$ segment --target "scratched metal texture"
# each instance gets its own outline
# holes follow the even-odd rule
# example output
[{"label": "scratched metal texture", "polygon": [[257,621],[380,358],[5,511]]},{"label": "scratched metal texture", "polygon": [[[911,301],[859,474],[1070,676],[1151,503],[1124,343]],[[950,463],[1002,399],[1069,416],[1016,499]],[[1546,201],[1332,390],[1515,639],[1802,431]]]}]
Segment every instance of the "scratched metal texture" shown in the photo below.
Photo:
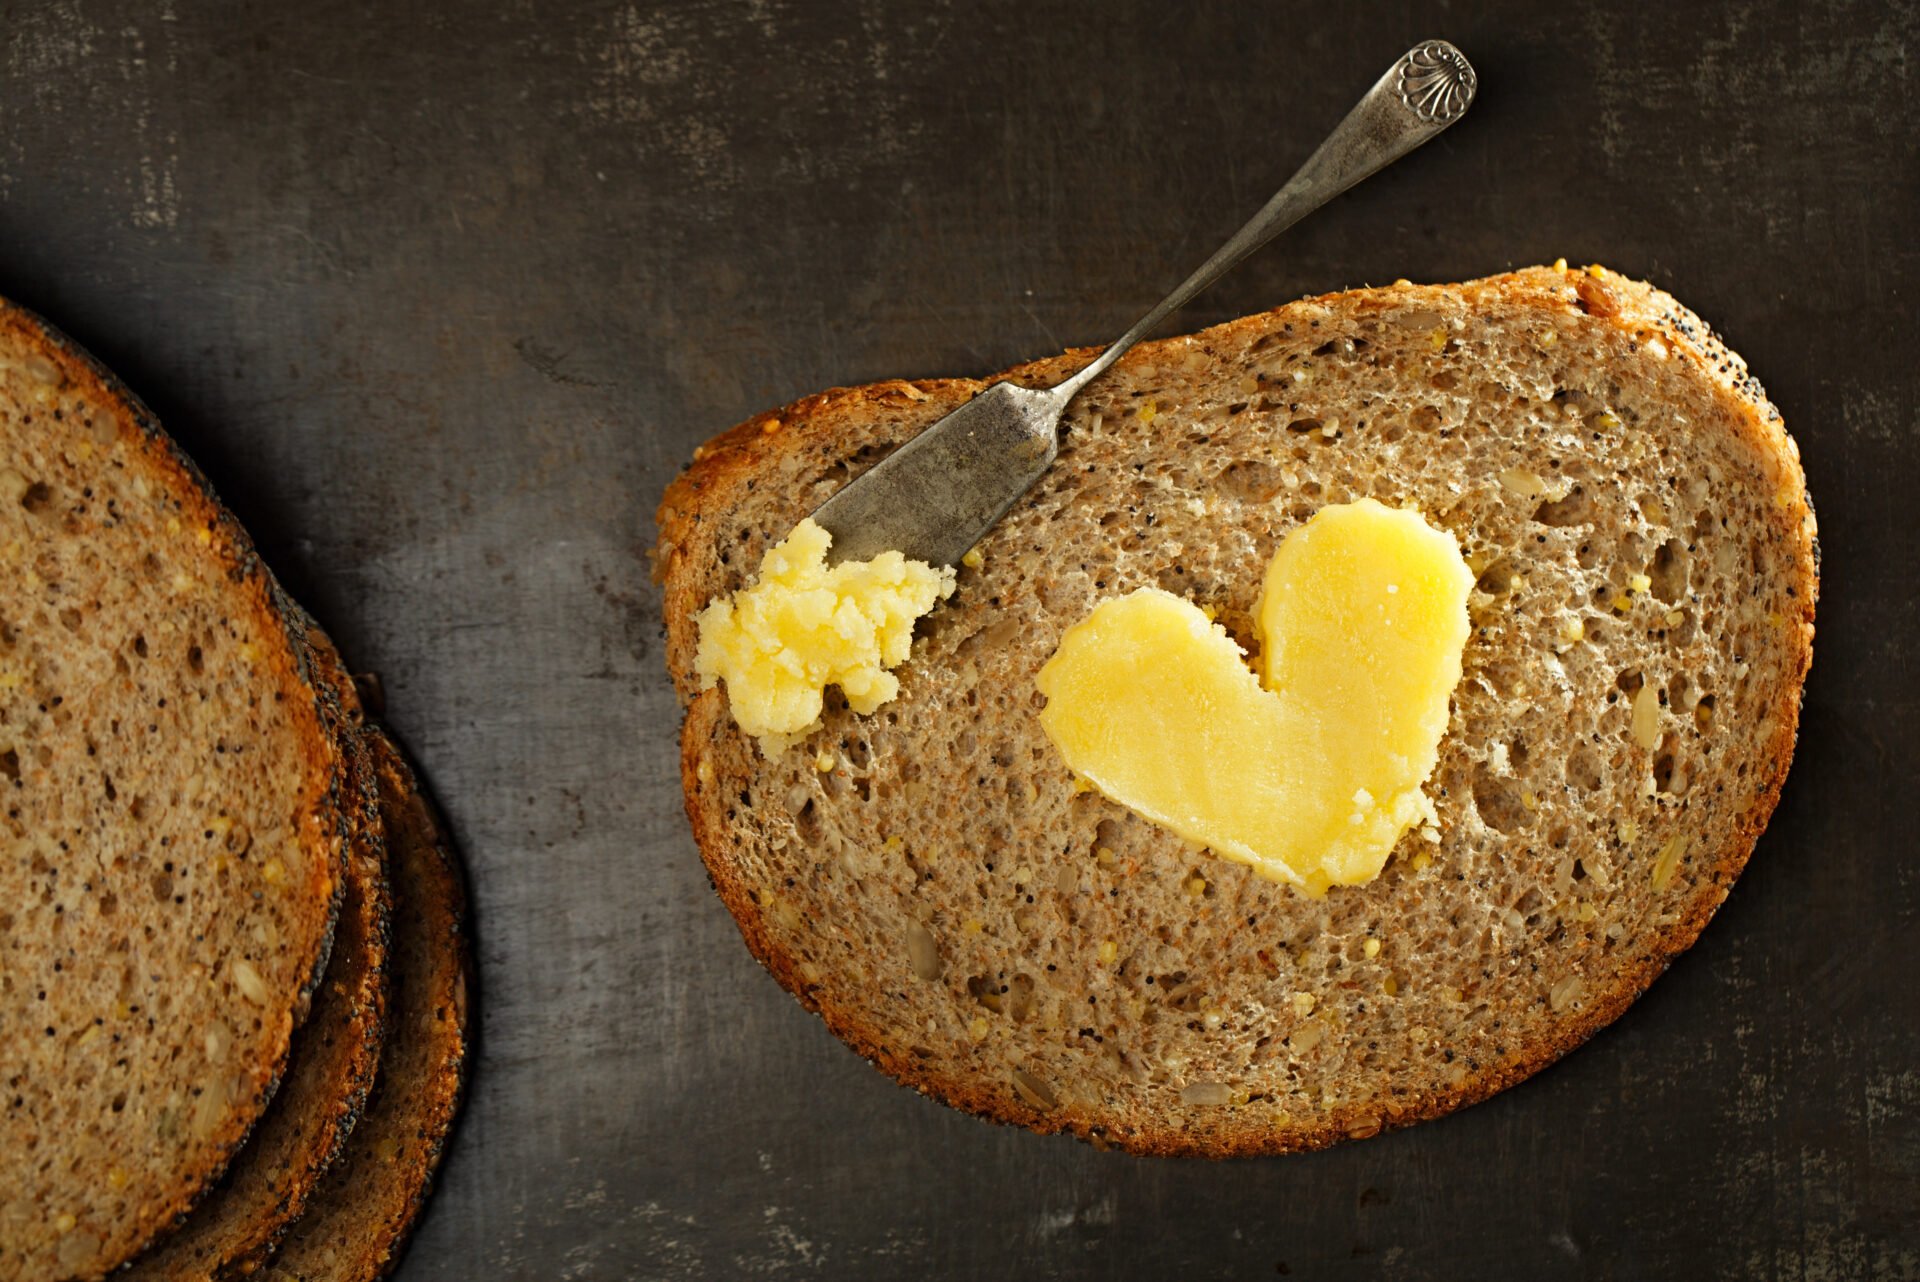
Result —
[{"label": "scratched metal texture", "polygon": [[[153,403],[356,664],[383,673],[392,715],[448,812],[470,866],[479,930],[481,1048],[464,1119],[404,1279],[1169,1277],[1877,1279],[1920,1276],[1920,976],[1916,976],[1920,431],[1920,166],[1914,125],[1920,21],[1913,3],[1594,4],[826,3],[187,4],[187,0],[73,0],[0,6],[0,289],[68,327]],[[1701,311],[1753,362],[1800,441],[1821,519],[1826,577],[1797,765],[1750,869],[1698,946],[1611,1030],[1535,1080],[1453,1118],[1309,1157],[1216,1164],[1136,1159],[978,1123],[898,1088],[842,1048],[753,964],[707,884],[680,810],[657,595],[647,582],[652,504],[696,443],[753,412],[827,385],[887,376],[973,373],[1117,333],[1257,205],[1400,49],[1430,34],[1453,38],[1479,65],[1483,98],[1461,127],[1257,256],[1186,313],[1191,327],[1351,283],[1464,278],[1564,255],[1652,278]]]}]

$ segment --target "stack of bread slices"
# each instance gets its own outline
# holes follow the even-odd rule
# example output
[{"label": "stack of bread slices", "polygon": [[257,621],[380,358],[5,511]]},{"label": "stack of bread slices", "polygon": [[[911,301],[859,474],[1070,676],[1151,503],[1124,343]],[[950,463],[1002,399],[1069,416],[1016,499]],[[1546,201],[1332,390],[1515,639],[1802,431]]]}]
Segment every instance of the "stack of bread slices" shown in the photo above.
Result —
[{"label": "stack of bread slices", "polygon": [[281,590],[232,516],[140,403],[74,344],[22,308],[0,306],[0,797],[0,1282],[97,1279],[124,1266],[133,1279],[369,1279],[387,1272],[419,1210],[457,1107],[468,1040],[469,953],[462,882],[442,828],[394,741],[373,720],[332,643]]}]

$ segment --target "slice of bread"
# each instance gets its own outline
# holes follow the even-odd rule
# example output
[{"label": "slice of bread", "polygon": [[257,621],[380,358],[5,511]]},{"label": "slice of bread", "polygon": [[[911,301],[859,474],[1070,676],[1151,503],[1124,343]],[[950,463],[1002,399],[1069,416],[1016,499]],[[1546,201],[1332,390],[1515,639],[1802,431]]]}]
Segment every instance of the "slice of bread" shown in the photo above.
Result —
[{"label": "slice of bread", "polygon": [[198,1282],[238,1275],[240,1265],[272,1245],[302,1212],[314,1188],[346,1144],[372,1085],[384,1037],[389,904],[378,782],[365,734],[358,695],[331,640],[315,629],[308,633],[317,676],[332,691],[339,720],[332,728],[350,767],[344,808],[350,840],[344,894],[327,971],[313,998],[311,1013],[295,1037],[287,1072],[274,1100],[222,1179],[177,1229],[133,1264],[124,1276],[135,1282]]},{"label": "slice of bread", "polygon": [[126,390],[70,342],[20,308],[0,306],[0,781],[10,853],[0,860],[0,1231],[0,1279],[99,1278],[172,1223],[228,1162],[272,1097],[296,1022],[325,963],[341,882],[344,836],[338,803],[342,765],[302,643],[305,624],[199,474]]},{"label": "slice of bread", "polygon": [[459,1105],[470,1038],[467,1018],[471,971],[465,896],[456,861],[442,826],[399,749],[383,730],[369,729],[367,741],[379,783],[393,900],[389,1031],[373,1095],[337,1165],[328,1173],[268,1264],[264,1255],[251,1263],[268,1282],[366,1282],[389,1273],[422,1208]]},{"label": "slice of bread", "polygon": [[[658,510],[671,673],[686,707],[682,746],[687,811],[712,879],[756,956],[839,1036],[902,1082],[981,1115],[1146,1152],[1227,1155],[1306,1149],[1449,1112],[1533,1074],[1614,1018],[1697,936],[1745,864],[1787,772],[1810,652],[1817,578],[1814,524],[1794,443],[1742,362],[1669,295],[1598,269],[1532,269],[1461,285],[1370,289],[1321,297],[1136,350],[1071,405],[1058,462],[983,542],[950,601],[923,622],[896,701],[864,718],[832,699],[822,729],[770,760],[730,722],[724,688],[697,690],[694,611],[750,579],[764,550],[839,486],[984,385],[972,380],[885,383],[822,394],[760,416],[700,449]],[[1194,848],[1073,781],[1038,724],[1034,677],[1064,632],[1104,598],[1155,585],[1207,605],[1245,645],[1266,562],[1284,534],[1325,504],[1365,497],[1417,507],[1458,537],[1478,575],[1464,666],[1430,792],[1440,814],[1437,844],[1410,832],[1379,879],[1314,899]],[[1084,351],[1010,370],[1014,382],[1048,385],[1086,362]]]}]

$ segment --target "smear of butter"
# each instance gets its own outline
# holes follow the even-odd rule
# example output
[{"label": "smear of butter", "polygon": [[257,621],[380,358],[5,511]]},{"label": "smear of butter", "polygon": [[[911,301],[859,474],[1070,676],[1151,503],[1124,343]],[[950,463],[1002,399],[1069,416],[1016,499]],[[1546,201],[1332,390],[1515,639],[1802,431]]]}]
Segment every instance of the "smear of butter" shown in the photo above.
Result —
[{"label": "smear of butter", "polygon": [[1467,598],[1474,580],[1452,535],[1429,526],[1419,514],[1365,501],[1327,507],[1286,537],[1269,565],[1255,620],[1263,652],[1258,678],[1237,644],[1193,603],[1155,588],[1104,602],[1065,634],[1037,681],[1048,702],[1040,721],[1071,769],[1111,798],[1171,831],[1319,896],[1332,884],[1362,884],[1378,874],[1402,834],[1436,813],[1421,788],[1435,767],[1468,632]]},{"label": "smear of butter", "polygon": [[955,589],[955,570],[930,566],[890,550],[868,561],[825,565],[832,537],[808,517],[764,556],[757,579],[746,589],[710,604],[697,617],[699,636],[695,665],[704,690],[724,680],[732,716],[743,731],[756,737],[768,756],[778,753],[819,724],[826,686],[838,685],[854,712],[867,715],[896,696],[900,682],[889,670],[908,659],[915,622]]}]

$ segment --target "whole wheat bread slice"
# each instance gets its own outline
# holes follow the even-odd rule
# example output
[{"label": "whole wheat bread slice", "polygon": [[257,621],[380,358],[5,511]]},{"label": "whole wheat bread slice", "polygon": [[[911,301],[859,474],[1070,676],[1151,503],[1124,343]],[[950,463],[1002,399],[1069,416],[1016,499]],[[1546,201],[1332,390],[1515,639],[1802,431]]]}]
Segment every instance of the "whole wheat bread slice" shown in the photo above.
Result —
[{"label": "whole wheat bread slice", "polygon": [[390,1272],[423,1206],[459,1106],[470,1039],[467,1019],[472,970],[465,895],[455,857],[442,825],[401,752],[382,729],[369,728],[367,742],[379,785],[393,903],[389,1029],[373,1094],[336,1166],[325,1176],[259,1276],[272,1282],[367,1282]]},{"label": "whole wheat bread slice", "polygon": [[[984,1116],[1149,1152],[1230,1155],[1305,1149],[1446,1113],[1525,1078],[1615,1018],[1699,933],[1741,870],[1775,803],[1793,744],[1817,593],[1815,528],[1794,443],[1742,362],[1667,294],[1610,273],[1533,269],[1461,285],[1371,289],[1321,297],[1136,350],[1071,406],[1058,463],[982,543],[951,601],[923,622],[897,701],[862,719],[832,701],[822,729],[771,761],[730,722],[724,688],[697,690],[694,611],[748,581],[766,548],[840,485],[984,385],[970,380],[886,383],[825,393],[753,419],[699,450],[658,511],[671,671],[685,705],[683,773],[688,813],[714,883],[756,956],[840,1037],[902,1082]],[[1284,534],[1323,505],[1367,496],[1420,509],[1458,537],[1479,574],[1461,680],[1430,792],[1440,813],[1437,845],[1409,833],[1378,880],[1316,900],[1189,846],[1073,781],[1037,723],[1034,676],[1063,633],[1102,599],[1152,584],[1210,606],[1246,645],[1266,562]],[[1015,382],[1049,384],[1086,361],[1084,351],[1011,370]]]},{"label": "whole wheat bread slice", "polygon": [[384,1037],[390,897],[388,891],[378,782],[357,692],[331,640],[315,628],[307,635],[316,676],[333,692],[338,721],[331,728],[349,764],[348,785],[343,806],[350,838],[344,891],[328,968],[313,998],[311,1012],[295,1037],[286,1075],[273,1101],[222,1179],[176,1230],[138,1259],[124,1275],[133,1282],[197,1282],[239,1276],[258,1253],[271,1246],[302,1212],[315,1186],[345,1147],[373,1082]]},{"label": "whole wheat bread slice", "polygon": [[239,528],[146,410],[73,344],[24,311],[0,302],[0,758],[7,850],[0,863],[0,1279],[98,1278],[175,1220],[226,1164],[274,1093],[293,1029],[325,962],[341,880],[340,755],[325,723],[324,694],[307,669],[303,617],[282,595]]}]

